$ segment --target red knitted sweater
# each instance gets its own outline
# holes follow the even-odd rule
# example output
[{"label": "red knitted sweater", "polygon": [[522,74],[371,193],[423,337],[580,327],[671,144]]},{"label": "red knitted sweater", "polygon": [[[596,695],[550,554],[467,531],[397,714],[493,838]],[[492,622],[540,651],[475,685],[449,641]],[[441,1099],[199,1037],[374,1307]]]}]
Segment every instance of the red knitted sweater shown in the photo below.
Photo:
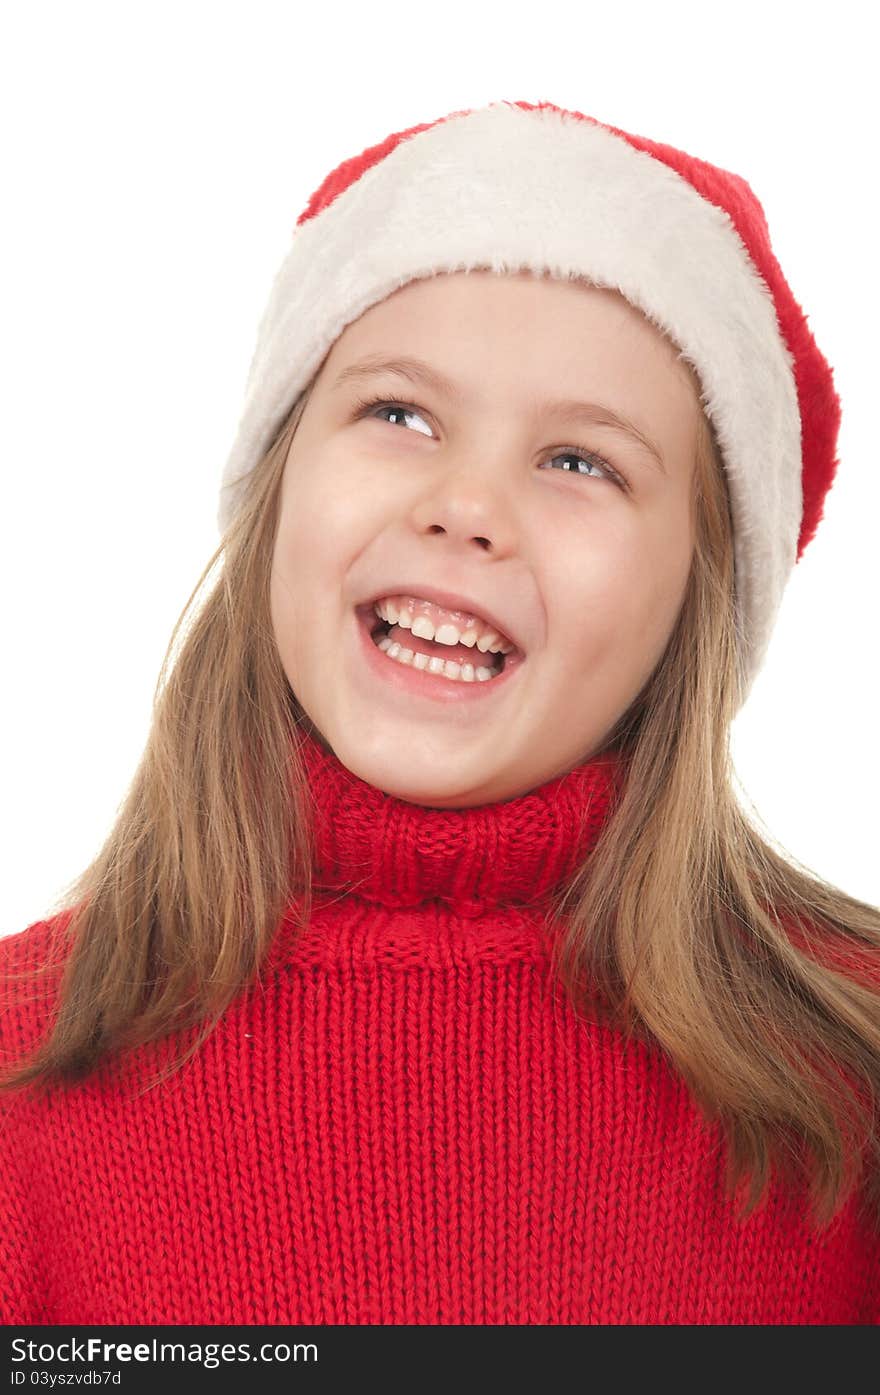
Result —
[{"label": "red knitted sweater", "polygon": [[[613,791],[616,768],[594,761],[506,803],[462,810],[429,809],[383,794],[356,777],[314,739],[304,747],[318,830],[315,913],[303,938],[284,920],[259,983],[245,988],[192,1062],[166,1084],[139,1096],[101,1074],[47,1102],[24,1092],[0,1097],[0,1315],[6,1323],[253,1324],[880,1324],[880,1246],[856,1197],[821,1236],[811,1231],[803,1197],[789,1198],[776,1183],[765,1206],[742,1225],[724,1194],[721,1135],[706,1124],[663,1054],[578,1019],[551,979],[539,929],[541,901],[594,844]],[[51,920],[0,941],[0,970],[36,963],[51,931]],[[35,1040],[41,1008],[29,1001],[2,1017],[4,1060]],[[151,1066],[168,1059],[168,1043],[140,1049]]]}]

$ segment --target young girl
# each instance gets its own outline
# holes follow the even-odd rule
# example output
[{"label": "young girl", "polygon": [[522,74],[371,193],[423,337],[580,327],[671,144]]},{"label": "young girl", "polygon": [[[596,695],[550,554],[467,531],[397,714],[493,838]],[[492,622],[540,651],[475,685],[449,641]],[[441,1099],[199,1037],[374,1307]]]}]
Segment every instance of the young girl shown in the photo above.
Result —
[{"label": "young girl", "polygon": [[498,102],[398,132],[332,171],[302,212],[260,327],[242,419],[222,484],[220,573],[164,671],[146,750],[110,838],[54,915],[3,941],[0,1301],[6,1323],[383,1324],[872,1324],[880,1322],[880,912],[786,861],[751,827],[733,792],[728,731],[764,658],[785,584],[817,527],[834,473],[839,406],[830,371],[774,258],[762,209],[743,179],[676,150],[547,103]]}]

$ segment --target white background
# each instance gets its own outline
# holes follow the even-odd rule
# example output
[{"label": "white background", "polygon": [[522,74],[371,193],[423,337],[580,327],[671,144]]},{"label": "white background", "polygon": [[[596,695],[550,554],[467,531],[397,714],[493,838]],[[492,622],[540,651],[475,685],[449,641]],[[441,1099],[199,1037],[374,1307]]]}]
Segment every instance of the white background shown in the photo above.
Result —
[{"label": "white background", "polygon": [[434,4],[84,3],[6,4],[0,40],[0,113],[4,135],[2,247],[2,595],[3,599],[1,935],[26,928],[96,853],[135,768],[147,735],[154,686],[172,627],[218,538],[215,519],[219,478],[238,420],[257,323],[298,214],[329,169],[400,128],[494,100],[548,100],[689,151],[745,176],[763,203],[780,263],[834,372],[843,405],[839,472],[820,528],[789,584],[768,658],[733,732],[736,767],[744,793],[775,840],[826,879],[874,904],[880,902],[876,801],[880,760],[877,720],[878,513],[876,167],[878,136],[869,6],[652,4]]}]

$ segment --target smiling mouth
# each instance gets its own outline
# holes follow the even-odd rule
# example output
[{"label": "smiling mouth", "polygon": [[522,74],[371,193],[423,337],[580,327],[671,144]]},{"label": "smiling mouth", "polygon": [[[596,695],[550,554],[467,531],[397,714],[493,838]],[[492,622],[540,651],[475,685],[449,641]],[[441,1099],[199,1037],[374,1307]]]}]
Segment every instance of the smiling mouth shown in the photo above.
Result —
[{"label": "smiling mouth", "polygon": [[[466,646],[458,644],[452,646],[439,643],[420,636],[415,636],[409,631],[404,629],[403,633],[407,634],[407,646],[415,653],[424,654],[430,659],[437,659],[459,663],[471,663],[474,667],[481,666],[491,669],[493,676],[499,676],[504,670],[507,660],[517,661],[524,657],[518,649],[513,650],[510,654],[482,652],[475,648],[468,650]],[[370,627],[372,641],[379,647],[379,641],[396,627],[392,622],[384,620],[374,615]],[[466,656],[462,655],[462,648],[467,650]]]}]

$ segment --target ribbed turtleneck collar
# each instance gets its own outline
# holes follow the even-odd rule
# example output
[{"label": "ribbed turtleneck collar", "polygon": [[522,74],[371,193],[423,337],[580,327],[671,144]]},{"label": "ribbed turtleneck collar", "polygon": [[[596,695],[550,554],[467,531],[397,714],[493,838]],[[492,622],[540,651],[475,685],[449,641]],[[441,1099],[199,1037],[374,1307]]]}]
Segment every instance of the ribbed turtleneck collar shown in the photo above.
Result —
[{"label": "ribbed turtleneck collar", "polygon": [[302,732],[300,749],[313,804],[315,827],[314,887],[321,890],[349,892],[365,901],[391,908],[407,908],[435,899],[446,903],[459,914],[477,916],[499,905],[542,903],[573,871],[595,845],[621,781],[621,759],[609,752],[511,800],[462,809],[437,809],[411,803],[383,792],[354,774],[308,731]]}]

